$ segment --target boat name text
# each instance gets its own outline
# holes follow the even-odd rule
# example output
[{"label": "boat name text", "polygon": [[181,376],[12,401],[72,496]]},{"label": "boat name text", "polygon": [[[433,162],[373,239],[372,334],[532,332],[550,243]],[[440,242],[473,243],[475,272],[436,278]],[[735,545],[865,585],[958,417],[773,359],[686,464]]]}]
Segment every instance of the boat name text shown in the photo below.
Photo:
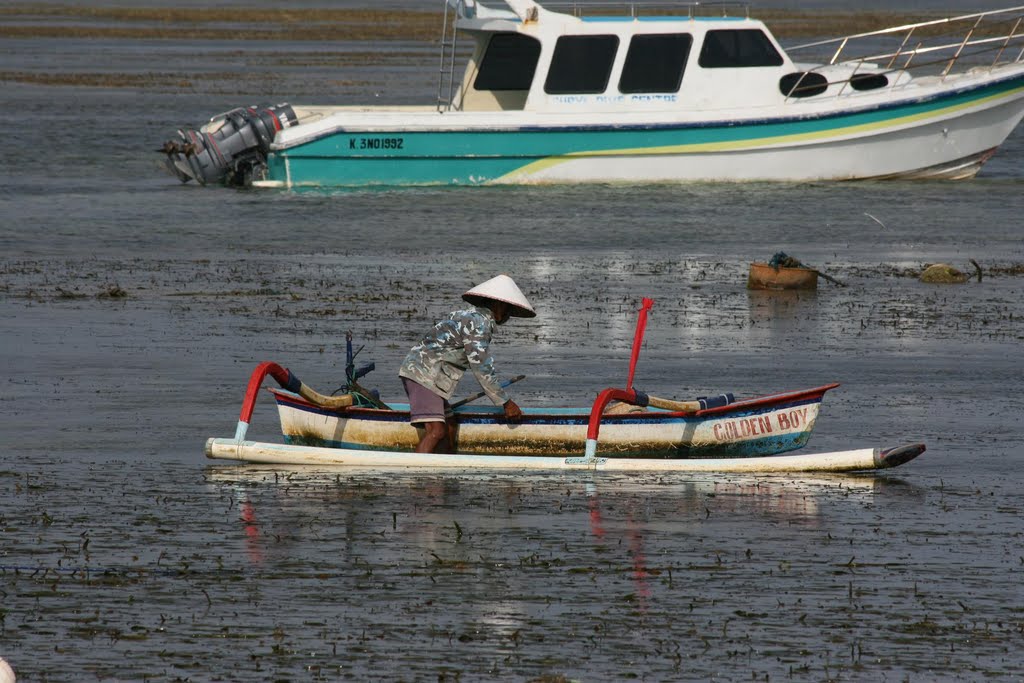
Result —
[{"label": "boat name text", "polygon": [[808,407],[782,412],[773,415],[752,417],[725,421],[714,424],[713,432],[717,441],[726,441],[764,434],[771,434],[777,429],[781,431],[804,428],[808,425]]}]

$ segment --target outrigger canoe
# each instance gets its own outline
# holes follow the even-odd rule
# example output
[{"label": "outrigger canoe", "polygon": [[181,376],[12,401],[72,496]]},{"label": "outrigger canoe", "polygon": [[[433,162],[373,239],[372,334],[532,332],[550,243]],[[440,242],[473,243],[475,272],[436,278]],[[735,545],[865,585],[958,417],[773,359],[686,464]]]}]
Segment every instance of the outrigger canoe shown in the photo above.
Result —
[{"label": "outrigger canoe", "polygon": [[[816,423],[823,394],[839,385],[830,385],[743,400],[716,407],[700,409],[698,400],[690,411],[620,405],[603,414],[599,442],[605,457],[667,459],[766,457],[798,449],[806,444]],[[485,456],[548,456],[565,458],[584,454],[592,407],[525,409],[523,419],[511,424],[497,407],[465,405],[454,410],[455,453]],[[372,451],[413,452],[420,439],[420,432],[410,424],[409,406],[397,403],[388,409],[369,407],[323,408],[293,392],[271,388],[277,403],[284,441],[288,445]]]},{"label": "outrigger canoe", "polygon": [[[654,301],[643,299],[626,389],[609,388],[599,393],[591,408],[527,409],[520,420],[510,422],[499,408],[462,405],[454,410],[454,454],[415,454],[420,434],[410,423],[409,405],[386,405],[356,381],[374,368],[372,364],[356,371],[350,333],[347,337],[347,392],[338,396],[323,396],[297,378],[291,371],[273,362],[260,363],[251,375],[234,438],[210,438],[204,451],[209,458],[296,465],[457,468],[570,469],[578,468],[637,471],[853,471],[895,467],[911,460],[926,450],[924,444],[799,455],[782,455],[805,446],[814,428],[824,394],[839,385],[833,384],[736,401],[729,394],[689,402],[658,398],[632,388],[633,377],[647,315]],[[274,444],[245,440],[257,396],[267,375],[274,379],[282,389],[270,389],[277,400],[284,444]]]},{"label": "outrigger canoe", "polygon": [[[420,434],[409,423],[408,405],[379,406],[375,399],[355,392],[329,398],[318,394],[276,363],[263,363],[254,371],[235,438],[209,438],[205,450],[207,457],[258,463],[314,466],[541,469],[581,469],[636,471],[794,472],[799,471],[852,471],[891,468],[907,462],[926,450],[924,444],[797,455],[782,455],[803,447],[811,436],[824,394],[839,385],[833,384],[736,401],[723,405],[655,399],[635,390],[608,389],[601,393],[592,408],[526,409],[521,421],[511,424],[498,408],[465,406],[455,409],[455,454],[414,454]],[[268,373],[287,389],[269,389],[277,401],[284,443],[263,443],[244,440],[256,395]],[[597,450],[600,429],[600,458]]]}]

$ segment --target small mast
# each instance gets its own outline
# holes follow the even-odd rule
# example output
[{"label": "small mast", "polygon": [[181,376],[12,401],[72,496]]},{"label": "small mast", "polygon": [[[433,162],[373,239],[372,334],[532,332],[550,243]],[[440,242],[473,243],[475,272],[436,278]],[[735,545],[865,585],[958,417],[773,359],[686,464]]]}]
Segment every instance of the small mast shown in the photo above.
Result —
[{"label": "small mast", "polygon": [[532,0],[504,0],[505,2],[523,22],[536,21],[538,20],[541,9],[537,3]]},{"label": "small mast", "polygon": [[[494,18],[512,18],[508,10],[492,9],[480,4],[475,0],[446,0],[447,4],[455,9],[460,17],[485,19]],[[536,22],[542,13],[546,12],[535,0],[502,0],[522,22]]]}]

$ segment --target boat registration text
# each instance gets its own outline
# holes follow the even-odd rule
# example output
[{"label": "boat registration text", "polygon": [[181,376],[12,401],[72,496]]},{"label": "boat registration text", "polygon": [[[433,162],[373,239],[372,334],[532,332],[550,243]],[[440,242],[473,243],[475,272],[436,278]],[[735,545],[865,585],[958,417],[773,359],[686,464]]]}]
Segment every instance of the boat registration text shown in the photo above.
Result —
[{"label": "boat registration text", "polygon": [[349,149],[388,149],[399,150],[404,149],[404,138],[398,137],[373,137],[369,138],[359,137],[360,138],[352,137],[349,140]]}]

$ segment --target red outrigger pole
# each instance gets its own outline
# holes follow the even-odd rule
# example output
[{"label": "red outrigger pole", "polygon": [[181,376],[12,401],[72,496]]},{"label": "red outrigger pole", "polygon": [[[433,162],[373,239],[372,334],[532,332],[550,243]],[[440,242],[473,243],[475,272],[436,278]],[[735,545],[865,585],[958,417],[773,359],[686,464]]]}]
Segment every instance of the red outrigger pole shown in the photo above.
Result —
[{"label": "red outrigger pole", "polygon": [[242,406],[234,440],[240,444],[244,441],[254,408],[258,393],[264,379],[269,375],[284,389],[300,396],[318,406],[336,409],[353,405],[353,398],[351,394],[346,394],[338,396],[327,396],[320,394],[297,378],[290,370],[270,361],[266,361],[257,365],[250,377],[245,396]]},{"label": "red outrigger pole", "polygon": [[647,323],[647,316],[654,303],[652,299],[646,298],[642,298],[642,305],[639,312],[632,350],[626,390],[632,390],[634,376],[636,364],[638,359]]},{"label": "red outrigger pole", "polygon": [[584,459],[590,461],[596,460],[597,441],[602,416],[605,408],[610,401],[615,400],[637,405],[648,405],[648,396],[642,392],[635,391],[632,387],[635,371],[646,327],[648,313],[653,306],[654,300],[647,298],[643,298],[638,318],[632,350],[626,389],[609,388],[600,392],[592,408],[588,424],[588,431]]},{"label": "red outrigger pole", "polygon": [[235,440],[240,443],[244,440],[252,415],[259,390],[265,377],[269,374],[276,380],[279,385],[287,390],[298,393],[301,382],[287,369],[273,362],[266,361],[259,364],[251,375],[242,406],[239,421],[236,429]]}]

